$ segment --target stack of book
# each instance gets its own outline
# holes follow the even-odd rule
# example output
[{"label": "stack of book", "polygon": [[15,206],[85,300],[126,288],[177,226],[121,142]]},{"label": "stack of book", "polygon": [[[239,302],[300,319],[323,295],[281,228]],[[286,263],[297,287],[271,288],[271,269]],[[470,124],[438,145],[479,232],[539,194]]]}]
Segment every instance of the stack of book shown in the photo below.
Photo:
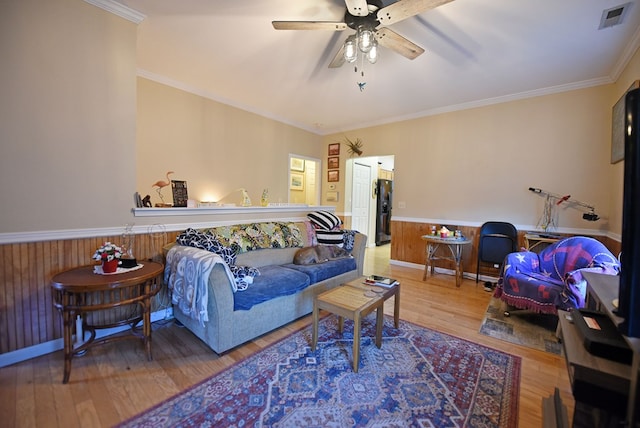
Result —
[{"label": "stack of book", "polygon": [[392,287],[400,283],[395,279],[382,276],[374,275],[370,275],[365,277],[365,284],[386,287]]}]

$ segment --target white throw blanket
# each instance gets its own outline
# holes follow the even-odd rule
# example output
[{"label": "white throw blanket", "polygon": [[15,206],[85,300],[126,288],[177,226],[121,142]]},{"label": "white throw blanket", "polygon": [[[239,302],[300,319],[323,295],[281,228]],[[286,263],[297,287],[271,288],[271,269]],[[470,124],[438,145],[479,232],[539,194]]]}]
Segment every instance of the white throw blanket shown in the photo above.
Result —
[{"label": "white throw blanket", "polygon": [[236,282],[228,266],[219,255],[205,250],[187,246],[175,245],[169,251],[167,255],[164,276],[165,281],[172,293],[172,303],[177,306],[184,314],[197,321],[203,326],[208,320],[207,304],[208,300],[208,282],[211,271],[216,264],[222,263],[231,283]]}]

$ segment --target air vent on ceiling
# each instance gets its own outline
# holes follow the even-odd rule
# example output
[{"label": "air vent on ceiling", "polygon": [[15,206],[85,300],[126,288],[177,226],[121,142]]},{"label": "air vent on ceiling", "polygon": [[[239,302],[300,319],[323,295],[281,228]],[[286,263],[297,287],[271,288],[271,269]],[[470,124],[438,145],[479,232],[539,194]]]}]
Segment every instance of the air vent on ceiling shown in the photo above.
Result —
[{"label": "air vent on ceiling", "polygon": [[611,27],[616,25],[621,24],[627,11],[631,5],[631,3],[627,3],[603,11],[601,18],[599,29]]}]

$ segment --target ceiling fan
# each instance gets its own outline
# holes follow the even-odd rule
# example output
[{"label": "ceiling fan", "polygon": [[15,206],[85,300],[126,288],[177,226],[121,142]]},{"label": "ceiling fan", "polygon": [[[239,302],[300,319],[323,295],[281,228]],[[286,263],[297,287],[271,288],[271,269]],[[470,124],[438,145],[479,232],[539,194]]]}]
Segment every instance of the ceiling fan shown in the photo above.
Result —
[{"label": "ceiling fan", "polygon": [[[368,54],[370,47],[364,49],[359,46],[361,52],[368,55],[367,59],[371,62],[375,62],[377,53],[376,44],[386,47],[411,60],[424,53],[424,49],[387,27],[395,23],[450,2],[454,0],[399,0],[385,7],[381,0],[345,0],[346,10],[343,21],[272,21],[273,27],[277,30],[325,30],[342,31],[350,28],[356,31],[356,35],[349,37],[339,50],[329,65],[329,68],[336,68],[342,66],[345,61],[354,62],[356,53],[351,51],[355,48],[354,41],[360,42],[362,34],[366,43],[367,37],[372,38],[368,42],[373,48],[373,54]],[[381,24],[384,28],[378,28]]]}]

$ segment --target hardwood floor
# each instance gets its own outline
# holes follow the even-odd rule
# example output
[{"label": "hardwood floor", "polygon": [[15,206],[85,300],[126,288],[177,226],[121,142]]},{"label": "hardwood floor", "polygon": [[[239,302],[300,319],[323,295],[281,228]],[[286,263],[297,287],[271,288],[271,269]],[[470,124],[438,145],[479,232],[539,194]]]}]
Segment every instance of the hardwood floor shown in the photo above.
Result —
[{"label": "hardwood floor", "polygon": [[[63,359],[61,351],[0,369],[0,425],[6,427],[108,427],[139,413],[186,388],[207,378],[249,355],[311,322],[308,316],[220,356],[214,353],[187,330],[167,321],[154,322],[153,343],[154,361],[147,361],[141,344],[134,341],[121,341],[90,349],[85,356],[74,359],[69,384],[62,385]],[[460,288],[456,288],[452,276],[436,274],[423,283],[421,270],[389,265],[390,245],[366,249],[365,273],[392,276],[401,280],[401,318],[408,321],[522,357],[519,410],[519,427],[542,427],[542,398],[551,395],[557,386],[570,416],[574,405],[564,358],[480,335],[478,331],[491,295],[471,279],[465,279]],[[393,315],[393,300],[385,305],[385,313]]]}]

